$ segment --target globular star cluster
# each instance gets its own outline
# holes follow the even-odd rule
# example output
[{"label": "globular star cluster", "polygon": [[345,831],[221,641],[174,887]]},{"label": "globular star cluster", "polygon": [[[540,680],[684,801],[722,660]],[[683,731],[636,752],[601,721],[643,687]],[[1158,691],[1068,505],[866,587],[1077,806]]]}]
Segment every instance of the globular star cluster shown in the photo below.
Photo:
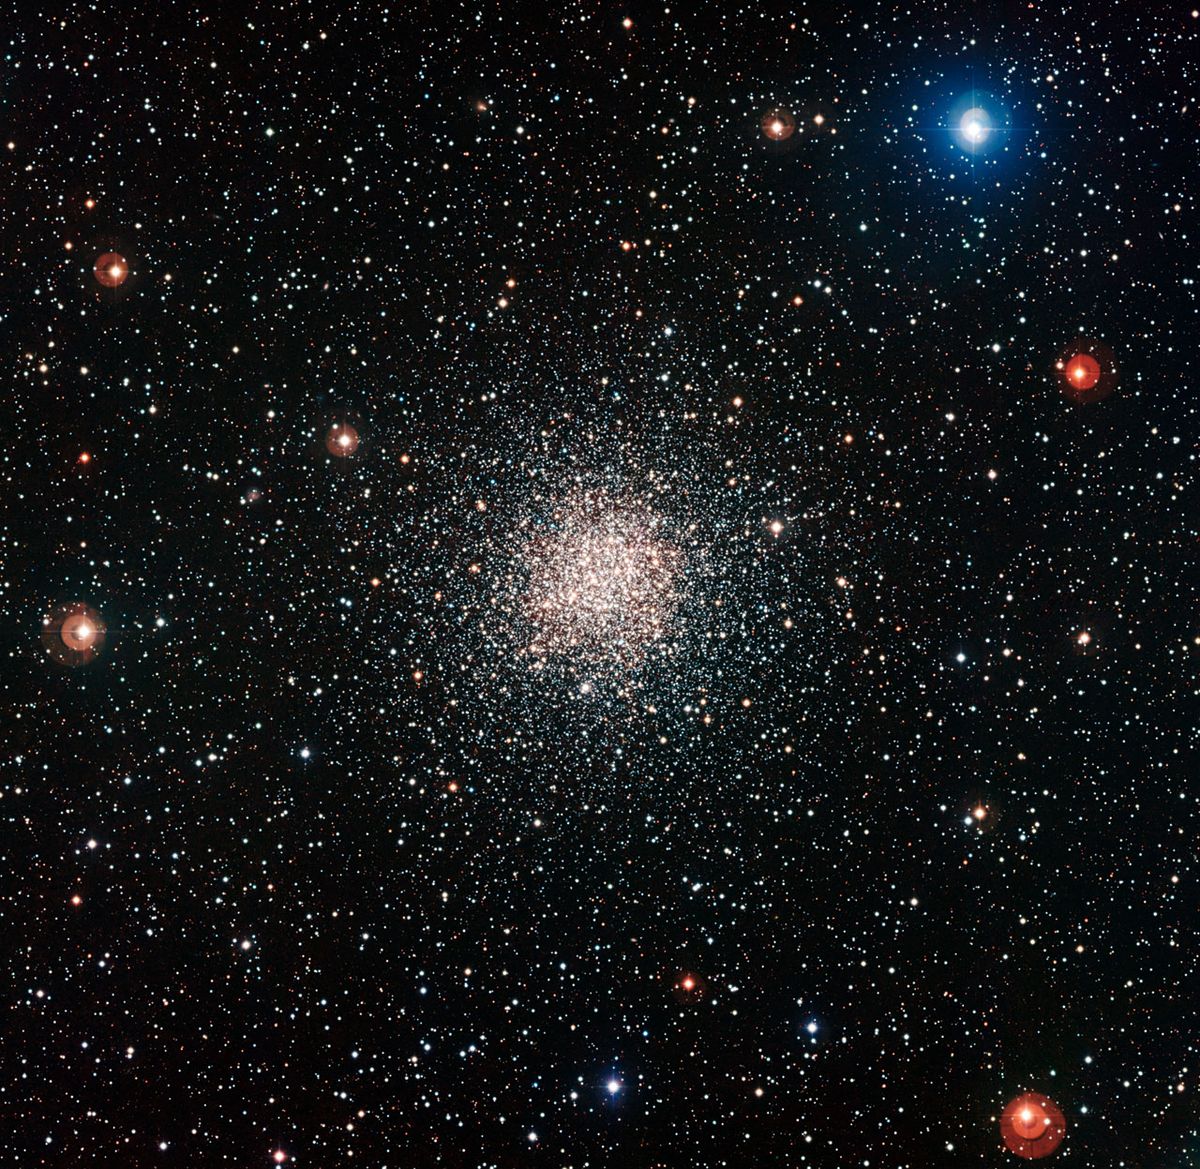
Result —
[{"label": "globular star cluster", "polygon": [[[496,434],[454,443],[460,455],[428,471],[431,491],[411,491],[390,522],[366,524],[357,556],[377,565],[378,594],[358,627],[365,669],[348,680],[366,708],[381,678],[400,695],[440,705],[443,715],[424,714],[466,774],[502,793],[511,788],[511,766],[545,771],[555,791],[563,768],[573,775],[567,797],[619,795],[613,776],[654,785],[671,776],[667,801],[678,797],[699,757],[709,753],[729,768],[743,753],[728,747],[751,724],[753,705],[777,685],[798,696],[829,686],[830,658],[820,647],[854,616],[845,606],[850,573],[867,576],[872,554],[845,547],[855,512],[844,487],[789,460],[765,463],[743,398],[700,416],[627,405],[607,374],[592,374],[603,401],[598,410],[551,415],[533,434],[506,438],[505,414],[495,410]],[[799,729],[790,721],[763,734],[789,742]],[[837,445],[814,438],[811,453],[837,459]],[[824,722],[844,701],[829,694],[819,709]],[[403,620],[386,602],[393,588],[405,597]],[[629,377],[631,398],[645,384]],[[483,762],[488,741],[500,754]],[[425,461],[414,454],[403,473]]]},{"label": "globular star cluster", "polygon": [[1163,4],[974,6],[900,5],[274,5],[16,7],[0,65],[6,436],[0,459],[0,917],[5,929],[0,1165],[422,1167],[446,1169],[917,1169],[1050,1163],[1180,1169],[1200,1157],[1197,718],[1196,299],[1197,11]]},{"label": "globular star cluster", "polygon": [[638,664],[650,648],[668,638],[678,605],[683,552],[660,533],[661,521],[643,506],[586,491],[559,504],[552,511],[544,531],[530,534],[523,554],[527,573],[522,600],[522,618],[529,628],[527,652],[540,663],[556,656],[577,656],[585,661],[613,661],[629,666]]}]

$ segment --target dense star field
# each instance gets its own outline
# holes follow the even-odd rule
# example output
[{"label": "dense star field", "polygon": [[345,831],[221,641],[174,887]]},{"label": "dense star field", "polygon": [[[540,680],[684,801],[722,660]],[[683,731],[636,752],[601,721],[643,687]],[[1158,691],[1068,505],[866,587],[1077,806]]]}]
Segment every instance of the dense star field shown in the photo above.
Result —
[{"label": "dense star field", "polygon": [[1197,176],[1200,163],[1200,13],[1178,3],[802,6],[439,5],[18,5],[0,36],[3,448],[0,458],[0,922],[3,926],[0,1165],[616,1169],[997,1167],[1045,1157],[1082,1168],[1183,1169],[1200,1159],[1197,453]]}]

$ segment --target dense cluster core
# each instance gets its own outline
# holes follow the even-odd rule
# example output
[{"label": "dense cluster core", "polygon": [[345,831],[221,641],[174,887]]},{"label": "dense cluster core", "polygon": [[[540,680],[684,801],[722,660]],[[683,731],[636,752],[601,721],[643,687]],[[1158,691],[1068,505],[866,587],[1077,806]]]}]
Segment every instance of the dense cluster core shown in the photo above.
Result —
[{"label": "dense cluster core", "polygon": [[668,637],[679,600],[684,554],[662,531],[662,518],[641,503],[614,498],[603,492],[583,492],[568,499],[545,526],[531,535],[525,549],[528,578],[522,612],[530,630],[529,653],[539,661],[556,656],[568,656],[590,664],[615,663],[633,666],[641,662],[649,647]]}]

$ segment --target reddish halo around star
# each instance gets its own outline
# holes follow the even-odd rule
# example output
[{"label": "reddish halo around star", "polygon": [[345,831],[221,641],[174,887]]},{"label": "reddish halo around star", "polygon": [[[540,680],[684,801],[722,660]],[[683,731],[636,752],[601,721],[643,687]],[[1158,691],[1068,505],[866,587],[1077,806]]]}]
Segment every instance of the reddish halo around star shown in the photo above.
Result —
[{"label": "reddish halo around star", "polygon": [[64,644],[69,648],[78,652],[89,650],[95,645],[100,635],[100,631],[96,624],[87,613],[79,612],[72,615],[65,620],[60,631],[60,635]]},{"label": "reddish halo around star", "polygon": [[1116,388],[1119,374],[1114,353],[1104,342],[1079,336],[1061,351],[1055,365],[1063,394],[1078,405],[1088,405],[1101,401],[1111,395]]},{"label": "reddish halo around star", "polygon": [[107,631],[100,612],[82,602],[69,602],[55,606],[43,619],[43,643],[49,655],[62,664],[68,666],[80,666],[91,662],[103,647]]},{"label": "reddish halo around star", "polygon": [[795,118],[788,110],[780,108],[773,108],[764,113],[761,119],[761,127],[764,134],[769,140],[782,141],[791,137],[796,128]]},{"label": "reddish halo around star", "polygon": [[1092,355],[1085,353],[1080,353],[1070,359],[1065,368],[1065,372],[1068,384],[1077,390],[1084,391],[1093,389],[1099,381],[1101,376],[1101,368],[1099,362]]},{"label": "reddish halo around star", "polygon": [[695,1004],[704,999],[707,991],[705,980],[695,971],[685,970],[678,972],[673,980],[672,993],[678,1002],[686,1004]]},{"label": "reddish halo around star", "polygon": [[106,252],[98,257],[95,264],[94,273],[96,280],[102,285],[109,288],[115,288],[124,283],[130,273],[127,261],[120,254],[113,252]]},{"label": "reddish halo around star", "polygon": [[1050,1155],[1059,1147],[1065,1135],[1065,1117],[1054,1101],[1038,1093],[1023,1093],[1010,1101],[1003,1111],[1000,1120],[1001,1138],[1006,1148],[1023,1159],[1039,1159]]},{"label": "reddish halo around star", "polygon": [[348,457],[354,454],[358,447],[360,440],[358,432],[349,422],[342,422],[332,425],[326,436],[325,445],[329,453],[337,457]]}]

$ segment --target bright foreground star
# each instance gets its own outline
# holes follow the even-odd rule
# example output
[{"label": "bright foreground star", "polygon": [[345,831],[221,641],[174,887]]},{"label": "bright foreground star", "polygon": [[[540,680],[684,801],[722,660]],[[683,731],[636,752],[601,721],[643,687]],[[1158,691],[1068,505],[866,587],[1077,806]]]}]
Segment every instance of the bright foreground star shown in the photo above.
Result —
[{"label": "bright foreground star", "polygon": [[959,130],[966,143],[971,147],[982,145],[992,131],[991,123],[986,111],[978,107],[973,107],[964,113],[959,122]]},{"label": "bright foreground star", "polygon": [[1036,1093],[1023,1093],[1010,1101],[1003,1111],[1000,1120],[1001,1139],[1007,1149],[1023,1159],[1040,1159],[1048,1156],[1056,1150],[1062,1142],[1066,1130],[1065,1117],[1053,1100]]}]

